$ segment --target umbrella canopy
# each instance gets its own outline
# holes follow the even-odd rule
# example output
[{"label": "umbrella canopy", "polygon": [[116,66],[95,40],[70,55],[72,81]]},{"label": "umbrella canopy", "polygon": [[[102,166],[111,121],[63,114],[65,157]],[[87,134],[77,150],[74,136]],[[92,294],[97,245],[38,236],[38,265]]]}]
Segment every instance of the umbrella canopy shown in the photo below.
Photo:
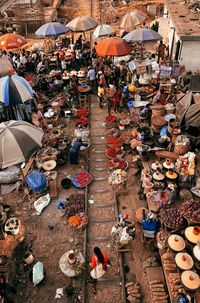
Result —
[{"label": "umbrella canopy", "polygon": [[134,30],[129,33],[122,38],[128,42],[142,42],[153,41],[157,41],[162,39],[162,36],[157,33],[157,32],[147,28],[141,28]]},{"label": "umbrella canopy", "polygon": [[136,26],[143,23],[146,18],[146,14],[140,11],[134,11],[126,13],[123,17],[120,25],[120,29],[124,29],[127,30]]},{"label": "umbrella canopy", "polygon": [[71,30],[64,25],[58,22],[49,22],[51,23],[47,23],[41,26],[35,33],[38,36],[53,36],[69,32]]},{"label": "umbrella canopy", "polygon": [[66,25],[71,31],[76,32],[83,32],[91,30],[95,28],[98,24],[98,22],[94,19],[88,16],[81,16],[83,17],[78,17],[72,20]]},{"label": "umbrella canopy", "polygon": [[114,33],[114,29],[108,25],[104,24],[97,26],[93,34],[93,38],[94,40],[100,37],[107,36],[108,36]]},{"label": "umbrella canopy", "polygon": [[200,126],[200,100],[199,96],[194,94],[191,91],[188,93],[180,99],[181,100],[177,102],[176,107],[176,115],[178,119],[180,125],[182,125],[186,127],[194,127],[199,128]]},{"label": "umbrella canopy", "polygon": [[12,65],[8,59],[4,58],[0,58],[0,77],[5,76],[9,74],[14,73],[14,69],[13,69]]},{"label": "umbrella canopy", "polygon": [[127,55],[132,51],[132,47],[121,38],[115,37],[110,37],[112,38],[108,38],[98,43],[96,47],[96,51],[98,56],[103,56],[101,57],[110,56],[114,56],[118,57]]},{"label": "umbrella canopy", "polygon": [[27,43],[27,41],[23,36],[16,34],[12,33],[8,33],[0,37],[0,48],[5,50],[7,51],[16,49],[20,49],[21,47]]},{"label": "umbrella canopy", "polygon": [[0,167],[1,169],[27,161],[36,150],[42,145],[41,142],[43,135],[42,131],[31,124],[24,121],[16,121],[12,120],[10,121],[4,122],[0,124]]},{"label": "umbrella canopy", "polygon": [[13,75],[11,76],[7,76],[0,79],[0,102],[2,102],[6,105],[15,105],[26,102],[28,100],[33,99],[34,92],[33,91],[30,85],[24,78],[17,75]]}]

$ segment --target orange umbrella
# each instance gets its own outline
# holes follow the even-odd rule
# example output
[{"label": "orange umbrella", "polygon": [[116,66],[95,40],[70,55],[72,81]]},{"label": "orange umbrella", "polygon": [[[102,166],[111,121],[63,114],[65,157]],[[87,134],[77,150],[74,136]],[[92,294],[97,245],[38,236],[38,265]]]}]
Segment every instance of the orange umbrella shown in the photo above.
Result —
[{"label": "orange umbrella", "polygon": [[112,37],[102,41],[97,44],[96,49],[97,55],[102,57],[109,56],[114,56],[118,57],[127,55],[132,51],[132,47],[126,42],[121,38],[116,37]]},{"label": "orange umbrella", "polygon": [[5,50],[7,51],[17,49],[19,49],[28,42],[26,40],[23,36],[17,34],[9,33],[0,37],[0,48]]}]

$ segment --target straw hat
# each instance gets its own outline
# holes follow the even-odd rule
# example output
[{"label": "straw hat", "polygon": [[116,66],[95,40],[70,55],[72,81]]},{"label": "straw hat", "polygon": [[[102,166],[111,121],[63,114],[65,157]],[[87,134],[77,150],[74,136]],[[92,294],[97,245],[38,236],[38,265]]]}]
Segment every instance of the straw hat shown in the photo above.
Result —
[{"label": "straw hat", "polygon": [[183,285],[187,288],[191,290],[195,290],[199,288],[200,286],[200,280],[199,276],[196,272],[189,270],[184,271],[181,275],[181,280]]},{"label": "straw hat", "polygon": [[160,181],[164,179],[165,177],[161,172],[157,171],[153,174],[153,178],[156,180]]},{"label": "straw hat", "polygon": [[178,176],[176,172],[175,173],[173,169],[169,169],[166,173],[166,177],[170,179],[176,179]]},{"label": "straw hat", "polygon": [[175,257],[175,261],[178,267],[183,270],[188,270],[192,268],[194,264],[192,257],[187,253],[183,253],[182,252],[178,253]]},{"label": "straw hat", "polygon": [[174,168],[174,164],[169,160],[171,159],[166,159],[166,160],[163,164],[164,168],[169,169],[173,169]]},{"label": "straw hat", "polygon": [[151,166],[151,167],[153,170],[162,169],[162,164],[157,161],[158,162],[154,162]]},{"label": "straw hat", "polygon": [[191,227],[187,227],[185,230],[185,236],[189,242],[190,241],[191,243],[195,243],[196,244],[200,239],[200,227],[198,226],[189,226]]},{"label": "straw hat", "polygon": [[56,166],[56,161],[52,160],[48,160],[50,161],[46,161],[42,163],[42,168],[47,171],[53,170]]},{"label": "straw hat", "polygon": [[182,251],[185,247],[185,243],[184,239],[180,236],[176,234],[172,234],[174,235],[170,235],[168,239],[168,244],[171,249],[178,252]]}]

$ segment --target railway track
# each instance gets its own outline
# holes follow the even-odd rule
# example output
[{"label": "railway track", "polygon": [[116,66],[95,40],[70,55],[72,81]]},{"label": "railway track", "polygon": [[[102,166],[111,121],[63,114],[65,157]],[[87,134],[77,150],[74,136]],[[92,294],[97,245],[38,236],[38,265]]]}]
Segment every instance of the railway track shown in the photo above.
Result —
[{"label": "railway track", "polygon": [[[124,282],[124,269],[122,255],[117,252],[115,245],[111,237],[111,229],[118,217],[118,208],[116,198],[111,186],[109,185],[107,175],[108,171],[106,153],[106,131],[104,123],[107,114],[105,109],[100,109],[96,99],[93,95],[90,107],[90,149],[88,152],[88,171],[93,175],[93,181],[89,188],[86,191],[85,207],[89,218],[89,223],[84,235],[84,242],[83,251],[87,264],[88,269],[94,247],[97,246],[103,251],[107,253],[111,261],[112,265],[101,279],[98,280],[97,287],[97,294],[92,294],[92,285],[90,282],[90,278],[89,271],[84,274],[82,286],[82,303],[112,303],[116,302],[121,303],[125,303],[126,301]],[[87,202],[91,200],[95,202],[91,204]]]}]

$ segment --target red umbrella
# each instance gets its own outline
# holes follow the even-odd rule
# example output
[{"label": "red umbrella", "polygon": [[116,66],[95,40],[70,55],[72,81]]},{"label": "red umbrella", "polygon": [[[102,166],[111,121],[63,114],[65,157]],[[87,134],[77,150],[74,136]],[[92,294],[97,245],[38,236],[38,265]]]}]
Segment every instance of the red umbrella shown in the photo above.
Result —
[{"label": "red umbrella", "polygon": [[97,55],[102,57],[111,56],[115,57],[114,56],[118,57],[127,55],[132,51],[132,47],[126,42],[121,38],[116,37],[112,37],[102,41],[97,44],[96,49]]},{"label": "red umbrella", "polygon": [[16,34],[12,33],[8,33],[0,37],[0,48],[5,50],[7,51],[17,49],[19,49],[28,42],[26,40],[23,36]]}]

